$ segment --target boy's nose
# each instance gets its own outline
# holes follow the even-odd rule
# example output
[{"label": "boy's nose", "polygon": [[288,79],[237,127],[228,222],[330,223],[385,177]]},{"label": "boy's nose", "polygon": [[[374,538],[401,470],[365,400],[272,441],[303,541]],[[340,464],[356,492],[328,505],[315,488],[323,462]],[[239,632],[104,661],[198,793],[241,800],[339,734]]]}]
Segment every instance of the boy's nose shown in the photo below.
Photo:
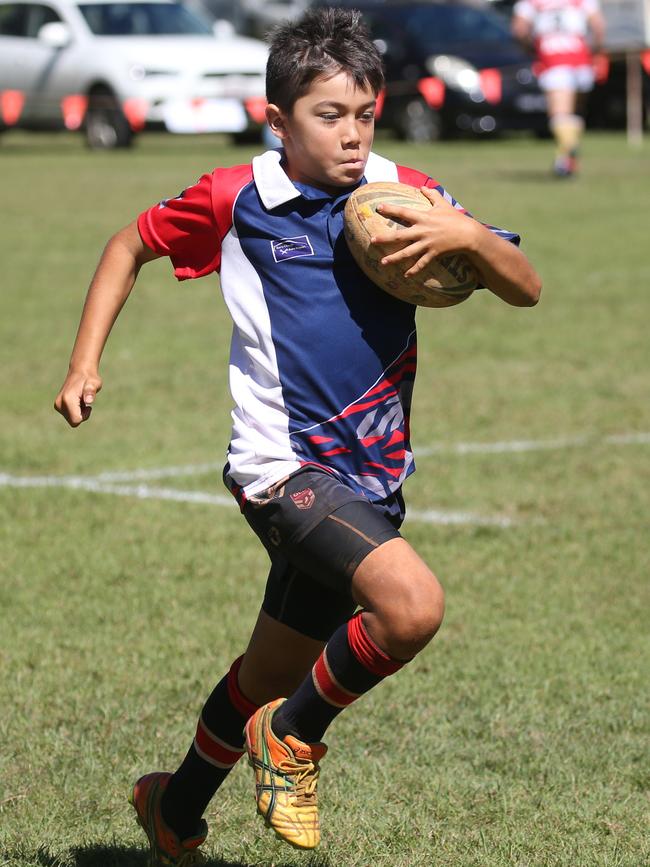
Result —
[{"label": "boy's nose", "polygon": [[354,121],[350,121],[343,130],[342,139],[343,144],[349,146],[357,145],[360,141],[361,137],[356,123]]}]

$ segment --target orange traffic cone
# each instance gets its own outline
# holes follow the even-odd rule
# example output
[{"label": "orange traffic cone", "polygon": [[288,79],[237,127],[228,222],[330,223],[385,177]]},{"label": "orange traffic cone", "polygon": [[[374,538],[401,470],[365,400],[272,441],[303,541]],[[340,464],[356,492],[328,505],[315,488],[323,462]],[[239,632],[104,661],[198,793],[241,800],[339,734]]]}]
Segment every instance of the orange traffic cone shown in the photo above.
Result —
[{"label": "orange traffic cone", "polygon": [[0,111],[3,122],[6,126],[12,126],[17,123],[22,112],[25,100],[25,96],[23,92],[16,90],[5,90],[0,93]]},{"label": "orange traffic cone", "polygon": [[70,94],[62,99],[61,106],[65,127],[69,130],[78,130],[82,125],[87,108],[88,102],[88,97],[80,94]]}]

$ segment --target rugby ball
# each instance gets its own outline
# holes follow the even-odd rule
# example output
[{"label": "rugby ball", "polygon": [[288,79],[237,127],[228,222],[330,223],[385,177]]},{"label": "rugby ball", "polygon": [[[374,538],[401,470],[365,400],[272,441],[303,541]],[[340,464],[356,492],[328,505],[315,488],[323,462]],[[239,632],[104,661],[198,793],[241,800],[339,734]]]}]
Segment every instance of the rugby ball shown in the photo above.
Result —
[{"label": "rugby ball", "polygon": [[349,196],[344,213],[344,231],[346,240],[353,257],[363,272],[380,288],[399,299],[416,305],[439,308],[456,305],[467,299],[479,285],[478,275],[467,259],[458,254],[433,259],[422,271],[410,278],[403,276],[409,265],[403,261],[381,266],[381,258],[404,247],[399,241],[389,245],[376,246],[370,243],[371,237],[387,228],[401,230],[411,224],[377,213],[379,204],[392,204],[423,211],[433,207],[430,201],[419,189],[406,184],[391,182],[372,182],[358,188]]}]

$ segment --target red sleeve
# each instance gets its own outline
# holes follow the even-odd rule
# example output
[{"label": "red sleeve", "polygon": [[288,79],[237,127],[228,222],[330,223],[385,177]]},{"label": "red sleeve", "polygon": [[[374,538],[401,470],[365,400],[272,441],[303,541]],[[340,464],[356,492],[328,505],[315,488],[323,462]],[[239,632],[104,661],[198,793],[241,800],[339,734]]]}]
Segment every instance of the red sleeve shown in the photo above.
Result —
[{"label": "red sleeve", "polygon": [[174,274],[180,280],[204,276],[219,269],[221,257],[221,240],[223,236],[217,226],[212,199],[213,173],[202,175],[197,183],[183,191],[177,197],[163,200],[138,216],[138,228],[144,243],[160,255],[169,256],[174,267]]},{"label": "red sleeve", "polygon": [[437,188],[440,184],[429,176],[421,171],[398,165],[398,178],[400,182],[419,188],[422,187]]}]

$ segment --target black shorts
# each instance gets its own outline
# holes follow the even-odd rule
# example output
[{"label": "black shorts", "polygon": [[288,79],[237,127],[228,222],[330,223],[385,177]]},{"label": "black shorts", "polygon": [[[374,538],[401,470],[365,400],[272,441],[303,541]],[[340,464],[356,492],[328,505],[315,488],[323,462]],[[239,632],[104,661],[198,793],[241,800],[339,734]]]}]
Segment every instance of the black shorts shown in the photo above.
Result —
[{"label": "black shorts", "polygon": [[368,554],[384,542],[401,536],[398,529],[403,519],[403,502],[399,493],[379,503],[374,503],[355,493],[327,471],[306,467],[263,492],[248,499],[243,510],[244,516],[264,545],[272,561],[262,608],[269,616],[307,636],[326,641],[337,627],[348,620],[356,608],[351,592],[351,579],[357,567]]}]

